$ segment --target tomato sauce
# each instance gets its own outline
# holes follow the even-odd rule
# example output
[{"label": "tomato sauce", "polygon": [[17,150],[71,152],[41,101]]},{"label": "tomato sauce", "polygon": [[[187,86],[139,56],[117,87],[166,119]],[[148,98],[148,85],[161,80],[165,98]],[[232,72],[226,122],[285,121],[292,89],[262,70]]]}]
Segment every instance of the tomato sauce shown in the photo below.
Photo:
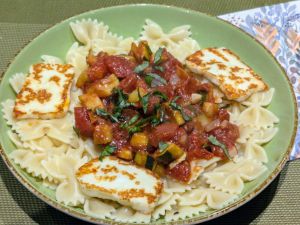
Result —
[{"label": "tomato sauce", "polygon": [[[213,85],[209,83],[202,83],[193,76],[191,72],[186,70],[182,64],[165,49],[160,49],[153,54],[146,42],[141,42],[137,45],[133,44],[130,54],[114,56],[101,52],[97,56],[89,55],[87,59],[89,67],[79,78],[78,87],[82,89],[85,95],[96,93],[99,98],[94,101],[81,102],[82,107],[75,107],[75,126],[82,136],[94,139],[94,143],[102,147],[108,145],[115,146],[117,150],[113,153],[119,157],[126,156],[125,160],[130,160],[151,170],[155,171],[155,165],[158,164],[165,169],[165,174],[182,182],[188,182],[191,176],[192,171],[190,162],[195,160],[204,159],[208,160],[214,157],[219,157],[228,161],[226,150],[232,155],[236,154],[235,142],[239,136],[239,131],[237,126],[229,122],[230,116],[226,109],[219,108],[213,97]],[[186,155],[185,159],[173,167],[169,167],[170,162],[176,163],[182,155]],[[212,136],[219,144],[210,142]],[[156,163],[149,164],[145,161],[152,161]]]}]

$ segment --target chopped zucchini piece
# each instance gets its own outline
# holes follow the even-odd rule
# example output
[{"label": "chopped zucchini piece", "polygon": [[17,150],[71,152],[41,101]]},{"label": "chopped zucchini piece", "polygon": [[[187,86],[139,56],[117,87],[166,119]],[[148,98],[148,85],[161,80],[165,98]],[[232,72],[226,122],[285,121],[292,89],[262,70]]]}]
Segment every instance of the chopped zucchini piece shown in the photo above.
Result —
[{"label": "chopped zucchini piece", "polygon": [[180,111],[176,110],[174,110],[173,113],[174,118],[176,122],[179,126],[185,123],[185,121]]},{"label": "chopped zucchini piece", "polygon": [[79,99],[82,105],[89,109],[94,110],[97,108],[99,108],[103,109],[104,107],[104,106],[101,99],[99,98],[97,94],[93,93],[86,93],[88,94],[84,94],[80,96],[79,95]]},{"label": "chopped zucchini piece", "polygon": [[137,152],[134,159],[134,162],[138,165],[146,168],[152,170],[154,169],[157,163],[153,157],[149,155],[147,154],[149,153],[143,152],[139,151],[141,152]]},{"label": "chopped zucchini piece", "polygon": [[154,167],[155,169],[156,162],[153,157],[152,157],[148,155],[147,154],[146,165],[145,163],[145,168],[152,170],[153,170]]},{"label": "chopped zucchini piece", "polygon": [[119,81],[117,77],[113,74],[112,74],[109,76],[104,78],[99,81],[95,82],[88,88],[87,93],[95,93],[100,97],[108,97],[113,94],[112,93],[113,89],[117,87],[119,85]]},{"label": "chopped zucchini piece", "polygon": [[158,152],[156,155],[156,158],[158,162],[164,165],[168,165],[169,164],[175,160],[181,157],[185,152],[177,145],[173,143],[169,143],[168,147],[163,150],[162,152]]},{"label": "chopped zucchini piece", "polygon": [[146,163],[147,159],[147,153],[145,152],[138,152],[135,154],[134,161],[135,163],[140,166],[144,167]]},{"label": "chopped zucchini piece", "polygon": [[95,144],[107,144],[111,142],[112,140],[113,135],[112,134],[112,128],[109,124],[103,123],[105,124],[98,125],[95,127],[93,135],[93,139]]},{"label": "chopped zucchini piece", "polygon": [[147,91],[146,90],[142,88],[137,88],[139,89],[136,89],[131,93],[128,95],[128,102],[134,103],[139,102],[139,92],[141,97],[142,97],[146,95],[147,93]]},{"label": "chopped zucchini piece", "polygon": [[161,177],[165,176],[165,169],[163,165],[157,163],[154,168],[153,171],[155,173]]},{"label": "chopped zucchini piece", "polygon": [[131,149],[127,147],[122,147],[119,151],[118,149],[116,156],[117,154],[117,158],[118,157],[125,160],[129,161],[133,159],[133,153]]},{"label": "chopped zucchini piece", "polygon": [[147,146],[148,144],[148,137],[145,133],[139,132],[141,133],[134,133],[132,137],[131,138],[130,143],[132,147],[138,148],[142,148]]}]

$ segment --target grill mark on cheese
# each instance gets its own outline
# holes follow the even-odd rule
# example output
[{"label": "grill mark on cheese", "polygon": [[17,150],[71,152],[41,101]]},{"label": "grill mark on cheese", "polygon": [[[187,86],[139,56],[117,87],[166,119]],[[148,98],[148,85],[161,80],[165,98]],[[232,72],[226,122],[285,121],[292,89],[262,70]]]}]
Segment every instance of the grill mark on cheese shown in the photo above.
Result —
[{"label": "grill mark on cheese", "polygon": [[116,176],[96,176],[96,179],[101,182],[102,181],[109,181],[109,182],[114,180],[118,177]]},{"label": "grill mark on cheese", "polygon": [[131,180],[133,180],[137,177],[132,174],[126,171],[121,171],[122,174],[126,176]]},{"label": "grill mark on cheese", "polygon": [[208,48],[207,50],[217,56],[221,58],[225,61],[228,62],[228,59],[219,51],[214,48]]},{"label": "grill mark on cheese", "polygon": [[108,166],[105,168],[101,168],[101,171],[105,174],[112,172],[118,173],[120,171],[114,166]]},{"label": "grill mark on cheese", "polygon": [[[61,118],[65,115],[70,103],[70,88],[74,75],[74,70],[72,65],[67,64],[63,65],[59,64],[50,64],[40,63],[32,66],[30,70],[30,73],[26,79],[20,92],[18,93],[13,111],[13,116],[17,119],[26,119],[30,118],[47,119]],[[57,85],[51,86],[51,80]]]},{"label": "grill mark on cheese", "polygon": [[53,76],[52,79],[51,77],[49,81],[53,81],[54,82],[58,85],[59,85],[60,78],[57,76]]},{"label": "grill mark on cheese", "polygon": [[152,194],[147,193],[142,189],[130,189],[128,190],[119,192],[118,195],[122,198],[120,199],[126,200],[130,200],[132,198],[138,198],[147,196],[146,197],[149,204],[150,204],[156,201],[156,196]]}]

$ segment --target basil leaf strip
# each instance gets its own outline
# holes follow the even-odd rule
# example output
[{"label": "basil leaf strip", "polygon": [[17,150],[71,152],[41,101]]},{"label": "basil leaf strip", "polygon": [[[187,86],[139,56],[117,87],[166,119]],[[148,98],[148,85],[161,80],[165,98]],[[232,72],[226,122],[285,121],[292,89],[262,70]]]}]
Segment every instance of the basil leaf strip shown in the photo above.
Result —
[{"label": "basil leaf strip", "polygon": [[156,52],[154,56],[154,61],[153,62],[155,65],[160,63],[161,61],[162,54],[163,50],[163,48],[159,48]]},{"label": "basil leaf strip", "polygon": [[224,152],[227,157],[227,158],[231,160],[231,158],[228,150],[225,144],[224,144],[219,141],[218,141],[216,137],[212,135],[211,134],[208,138],[208,139],[212,144],[221,148]]},{"label": "basil leaf strip", "polygon": [[163,100],[167,101],[168,99],[168,97],[163,93],[159,91],[155,91],[151,94],[154,96],[157,96],[161,98]]},{"label": "basil leaf strip", "polygon": [[143,96],[143,97],[140,95],[139,88],[138,91],[138,96],[141,103],[142,104],[143,112],[146,113],[147,111],[149,100],[150,94],[152,93],[149,93]]},{"label": "basil leaf strip", "polygon": [[158,146],[160,151],[161,152],[162,152],[170,145],[168,143],[164,142],[160,141],[162,142],[159,142]]},{"label": "basil leaf strip", "polygon": [[133,116],[128,122],[121,125],[121,128],[126,128],[134,124],[139,118],[139,114],[138,114],[134,116]]},{"label": "basil leaf strip", "polygon": [[[167,81],[163,78],[157,74],[153,73],[148,73],[145,78],[145,82],[152,87],[157,86],[160,84],[166,85],[167,83]],[[157,80],[157,84],[153,84],[154,79],[156,82]]]},{"label": "basil leaf strip", "polygon": [[161,72],[164,72],[164,68],[161,66],[154,66],[154,70],[155,69]]},{"label": "basil leaf strip", "polygon": [[100,153],[99,160],[102,161],[102,160],[105,156],[109,156],[113,154],[117,149],[117,147],[115,146],[107,145]]},{"label": "basil leaf strip", "polygon": [[114,115],[109,114],[108,112],[102,109],[98,108],[97,108],[95,112],[96,112],[96,115],[101,116],[108,118],[113,122],[119,122],[118,118]]},{"label": "basil leaf strip", "polygon": [[135,67],[134,72],[138,74],[142,72],[149,66],[149,62],[147,61],[143,61],[143,63]]},{"label": "basil leaf strip", "polygon": [[169,105],[173,110],[177,110],[180,111],[181,115],[182,114],[184,120],[186,121],[190,121],[191,119],[191,117],[187,115],[186,114],[181,106],[176,103],[176,101],[179,97],[180,99],[180,96],[176,96],[170,103]]},{"label": "basil leaf strip", "polygon": [[129,103],[128,100],[127,102],[128,96],[124,94],[122,90],[118,89],[114,89],[114,92],[117,96],[116,107],[114,109],[114,113],[113,117],[118,118],[121,116],[121,113],[124,108],[129,107],[134,105],[133,103]]}]

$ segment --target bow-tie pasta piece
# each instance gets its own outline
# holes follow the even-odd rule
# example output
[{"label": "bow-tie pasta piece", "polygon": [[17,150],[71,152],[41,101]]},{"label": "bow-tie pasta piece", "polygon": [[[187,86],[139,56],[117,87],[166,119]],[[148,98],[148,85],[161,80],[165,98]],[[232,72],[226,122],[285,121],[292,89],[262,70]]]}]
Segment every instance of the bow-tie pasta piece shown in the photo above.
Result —
[{"label": "bow-tie pasta piece", "polygon": [[91,48],[92,48],[93,55],[97,55],[100,52],[106,52],[109,54],[113,55],[126,54],[130,51],[131,47],[132,42],[133,44],[134,39],[132,38],[124,38],[120,36],[120,37],[114,34],[109,33],[106,38],[107,39],[96,39],[92,40],[92,44]]},{"label": "bow-tie pasta piece", "polygon": [[[67,156],[62,156],[58,157],[58,161],[56,161],[56,165],[54,166],[48,165],[48,170],[49,172],[55,168],[55,172],[61,176],[66,178],[61,182],[58,186],[56,190],[56,198],[58,202],[62,202],[67,205],[76,206],[77,206],[84,203],[85,198],[83,194],[80,189],[79,185],[75,177],[75,171],[82,165],[86,162],[87,162],[87,158],[86,157],[82,158],[77,157],[76,155],[74,156],[70,156],[65,155]],[[57,166],[57,168],[54,167]]]},{"label": "bow-tie pasta piece", "polygon": [[173,221],[177,221],[178,219],[182,219],[191,218],[194,216],[198,215],[207,211],[208,210],[208,206],[204,204],[196,206],[178,206],[171,210],[166,212],[165,219],[168,222]]},{"label": "bow-tie pasta piece", "polygon": [[185,39],[191,36],[190,25],[182,25],[184,26],[179,26],[174,28],[169,32],[168,36],[173,42],[177,43],[184,40]]},{"label": "bow-tie pasta piece", "polygon": [[170,48],[169,51],[172,55],[176,57],[179,61],[183,63],[187,56],[191,55],[191,54],[200,49],[200,47],[198,43],[195,40],[188,38],[183,40],[177,43],[179,44],[173,47],[175,48]]},{"label": "bow-tie pasta piece", "polygon": [[214,189],[233,194],[240,194],[244,187],[244,182],[251,181],[255,179],[265,172],[267,168],[260,162],[252,159],[242,158],[237,160],[234,162],[229,162],[217,168],[210,172],[205,173],[204,176],[206,178],[206,182]]},{"label": "bow-tie pasta piece", "polygon": [[91,42],[91,40],[98,38],[104,39],[108,33],[109,27],[102,22],[99,23],[97,20],[87,19],[89,20],[82,19],[84,20],[72,22],[71,21],[70,26],[74,35],[75,35],[76,39],[85,45],[89,46]]},{"label": "bow-tie pasta piece", "polygon": [[192,188],[188,185],[187,185],[180,183],[168,178],[167,179],[166,177],[165,182],[164,188],[165,192],[173,193],[174,192],[182,193],[186,191],[186,190],[190,190]]},{"label": "bow-tie pasta piece", "polygon": [[[84,46],[79,46],[78,42],[74,42],[68,51],[66,55],[66,62],[74,67],[75,72],[75,76],[74,80],[78,80],[77,79],[82,72],[86,69],[87,69],[87,65],[86,58],[87,57],[89,53],[89,49]],[[75,82],[73,82],[73,86],[72,88],[74,89]]]},{"label": "bow-tie pasta piece", "polygon": [[240,194],[242,191],[244,187],[244,183],[239,174],[234,174],[236,173],[231,174],[220,172],[207,172],[209,173],[205,173],[204,176],[207,180],[207,182],[210,186],[210,187],[220,191],[227,192],[233,194]]},{"label": "bow-tie pasta piece", "polygon": [[106,203],[105,203],[99,199],[95,198],[87,198],[84,204],[84,210],[87,215],[97,218],[103,219],[106,217],[110,217],[111,214],[117,210],[111,205]]},{"label": "bow-tie pasta piece", "polygon": [[239,103],[236,102],[234,103],[228,107],[228,111],[230,115],[230,122],[235,124],[239,121],[238,120],[241,113],[244,109],[244,107]]},{"label": "bow-tie pasta piece", "polygon": [[122,222],[127,222],[131,219],[129,218],[132,217],[135,213],[135,212],[132,208],[124,206],[122,207],[121,207],[117,209],[116,210],[116,211],[111,214],[111,218],[115,220],[115,221]]},{"label": "bow-tie pasta piece", "polygon": [[176,201],[179,197],[179,195],[175,194],[169,199],[169,200],[155,208],[154,212],[152,213],[152,217],[155,221],[156,220],[162,215],[165,215],[166,213],[166,211],[168,211],[172,209],[172,206],[176,205],[177,201]]},{"label": "bow-tie pasta piece", "polygon": [[16,164],[20,165],[20,167],[24,169],[35,177],[38,177],[43,179],[47,179],[51,181],[54,180],[54,179],[43,167],[41,162],[47,158],[47,154],[43,153],[35,152],[29,149],[19,149],[12,151],[9,156]]},{"label": "bow-tie pasta piece", "polygon": [[215,209],[219,209],[225,206],[231,202],[235,199],[236,199],[237,195],[227,193],[209,188],[206,188],[201,187],[192,190],[185,193],[179,197],[178,202],[179,206],[194,206],[198,205],[207,204],[210,208]]},{"label": "bow-tie pasta piece", "polygon": [[253,141],[251,140],[250,140],[246,143],[245,143],[242,149],[243,151],[244,149],[244,157],[248,159],[253,159],[261,162],[266,163],[268,162],[268,158],[266,152],[264,148]]},{"label": "bow-tie pasta piece", "polygon": [[13,111],[14,105],[14,101],[10,99],[7,99],[7,100],[1,103],[2,107],[3,117],[7,122],[7,125],[11,126],[13,131],[14,130],[15,130],[16,121],[13,117]]},{"label": "bow-tie pasta piece", "polygon": [[256,105],[263,106],[267,106],[271,103],[273,96],[275,92],[275,90],[274,88],[270,88],[269,90],[263,92],[259,92],[254,94],[249,97],[246,101],[242,102],[243,105],[249,106]]},{"label": "bow-tie pasta piece", "polygon": [[17,73],[13,75],[9,80],[9,82],[11,86],[15,92],[15,93],[19,93],[19,92],[21,89],[25,81],[26,77],[27,76],[23,73]]},{"label": "bow-tie pasta piece", "polygon": [[151,214],[144,214],[139,212],[135,212],[130,218],[129,216],[128,222],[133,223],[144,223],[146,224],[150,222],[151,220]]},{"label": "bow-tie pasta piece", "polygon": [[255,106],[251,106],[245,110],[240,114],[237,122],[239,125],[251,127],[262,128],[266,128],[270,127],[279,122],[279,119],[270,111],[262,107],[254,105]]}]

